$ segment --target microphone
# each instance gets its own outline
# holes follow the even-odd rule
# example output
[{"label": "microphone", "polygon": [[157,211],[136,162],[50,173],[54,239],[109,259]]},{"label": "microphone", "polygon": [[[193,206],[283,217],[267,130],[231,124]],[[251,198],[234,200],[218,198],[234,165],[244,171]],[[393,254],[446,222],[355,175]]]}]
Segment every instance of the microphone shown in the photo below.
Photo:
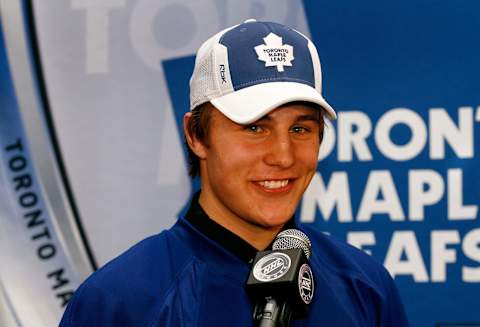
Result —
[{"label": "microphone", "polygon": [[308,263],[311,253],[311,242],[304,233],[296,229],[289,229],[277,234],[271,250],[258,252],[254,260],[246,285],[246,292],[254,305],[253,318],[255,327],[289,327],[291,318],[298,319],[304,318],[307,314],[309,305],[313,298],[314,292],[314,280],[312,271]]}]

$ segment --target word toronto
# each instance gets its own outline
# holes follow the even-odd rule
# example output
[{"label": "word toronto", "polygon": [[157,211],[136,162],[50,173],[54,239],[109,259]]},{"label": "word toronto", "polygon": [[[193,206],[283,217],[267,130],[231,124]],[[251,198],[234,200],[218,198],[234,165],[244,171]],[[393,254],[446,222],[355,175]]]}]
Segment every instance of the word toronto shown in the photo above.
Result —
[{"label": "word toronto", "polygon": [[[17,139],[16,141],[6,146],[4,150],[7,160],[7,165],[11,178],[13,189],[16,195],[18,205],[23,218],[23,223],[35,248],[35,254],[38,259],[43,262],[51,262],[56,258],[58,251],[58,245],[51,232],[51,229],[45,218],[45,213],[41,205],[41,197],[38,192],[31,172],[23,144],[21,139]],[[72,289],[70,280],[66,275],[66,269],[62,267],[57,267],[46,271],[45,276],[48,279],[55,297],[60,301],[61,308],[65,306],[73,294],[74,290]]]},{"label": "word toronto", "polygon": [[287,60],[287,56],[289,51],[287,49],[277,48],[266,48],[268,49],[263,49],[262,51],[267,54],[272,62],[286,62]]},{"label": "word toronto", "polygon": [[[472,177],[480,163],[475,156],[476,125],[480,120],[480,108],[460,107],[454,119],[444,108],[432,108],[427,112],[428,119],[424,119],[415,111],[405,108],[396,108],[385,112],[377,121],[374,128],[369,116],[359,111],[338,113],[337,136],[333,127],[329,125],[319,159],[326,165],[331,161],[336,162],[330,167],[343,168],[333,171],[322,170],[316,173],[302,200],[300,218],[302,222],[317,223],[340,234],[345,233],[345,239],[351,244],[377,257],[384,255],[383,262],[393,276],[408,276],[416,282],[446,282],[448,273],[459,275],[464,282],[480,283],[480,230],[478,226],[480,194],[477,181]],[[408,129],[410,139],[400,145],[392,139],[392,131],[399,125]]]}]

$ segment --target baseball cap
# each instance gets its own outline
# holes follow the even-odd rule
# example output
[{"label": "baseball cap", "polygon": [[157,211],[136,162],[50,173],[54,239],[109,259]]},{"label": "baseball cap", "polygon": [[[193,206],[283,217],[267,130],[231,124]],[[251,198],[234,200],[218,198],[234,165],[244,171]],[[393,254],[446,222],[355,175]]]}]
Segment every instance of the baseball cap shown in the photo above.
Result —
[{"label": "baseball cap", "polygon": [[240,24],[226,29],[218,33],[203,43],[197,52],[194,69],[190,82],[190,110],[209,101],[228,118],[239,124],[247,124],[257,120],[275,108],[293,101],[304,101],[317,104],[324,109],[327,117],[332,120],[336,118],[336,113],[322,96],[322,78],[320,61],[315,45],[305,36],[292,28],[273,22],[263,22],[250,19]]}]

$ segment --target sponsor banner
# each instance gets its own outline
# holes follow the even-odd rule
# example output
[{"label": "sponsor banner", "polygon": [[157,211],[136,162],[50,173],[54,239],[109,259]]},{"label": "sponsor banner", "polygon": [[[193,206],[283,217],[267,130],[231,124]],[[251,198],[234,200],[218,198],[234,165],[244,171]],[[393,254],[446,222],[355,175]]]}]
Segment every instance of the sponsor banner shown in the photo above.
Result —
[{"label": "sponsor banner", "polygon": [[0,220],[0,256],[2,260],[0,267],[0,309],[2,326],[51,326],[55,325],[74,291],[81,281],[78,270],[72,269],[72,263],[65,253],[45,199],[45,193],[39,183],[20,116],[18,104],[8,65],[3,34],[0,30],[0,66],[6,68],[1,70],[0,81],[0,88],[2,92],[0,99]]},{"label": "sponsor banner", "polygon": [[[460,325],[480,323],[480,313],[476,308],[480,286],[480,229],[479,220],[480,190],[479,186],[480,96],[474,85],[479,74],[477,36],[474,32],[480,25],[469,13],[480,10],[479,3],[468,1],[461,8],[450,3],[435,4],[431,1],[408,1],[396,4],[366,4],[353,1],[321,7],[306,0],[305,5],[312,36],[318,42],[323,63],[327,99],[339,112],[338,120],[329,128],[320,152],[319,169],[303,199],[297,215],[300,221],[311,224],[368,252],[385,265],[395,279],[405,304],[412,326]],[[454,27],[446,22],[459,22]],[[463,55],[457,55],[460,48]]]}]

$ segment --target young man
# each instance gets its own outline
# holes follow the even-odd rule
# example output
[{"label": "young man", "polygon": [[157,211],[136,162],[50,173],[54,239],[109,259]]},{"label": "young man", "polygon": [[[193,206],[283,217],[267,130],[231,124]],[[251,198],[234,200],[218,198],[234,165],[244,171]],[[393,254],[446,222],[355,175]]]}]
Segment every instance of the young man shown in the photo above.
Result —
[{"label": "young man", "polygon": [[201,189],[192,199],[189,211],[171,229],[142,241],[95,273],[79,288],[69,304],[61,323],[67,326],[251,326],[253,308],[244,288],[256,252],[268,248],[278,233],[285,228],[300,228],[311,240],[313,253],[309,261],[315,281],[315,293],[306,319],[292,321],[290,326],[408,326],[407,320],[394,283],[384,268],[364,253],[306,226],[296,226],[293,217],[296,208],[316,169],[319,149],[323,134],[324,118],[335,119],[336,113],[321,95],[321,74],[319,57],[313,43],[297,31],[280,24],[250,20],[219,33],[206,41],[198,51],[190,86],[191,111],[184,116],[185,133],[190,153],[191,176],[200,175]]}]

